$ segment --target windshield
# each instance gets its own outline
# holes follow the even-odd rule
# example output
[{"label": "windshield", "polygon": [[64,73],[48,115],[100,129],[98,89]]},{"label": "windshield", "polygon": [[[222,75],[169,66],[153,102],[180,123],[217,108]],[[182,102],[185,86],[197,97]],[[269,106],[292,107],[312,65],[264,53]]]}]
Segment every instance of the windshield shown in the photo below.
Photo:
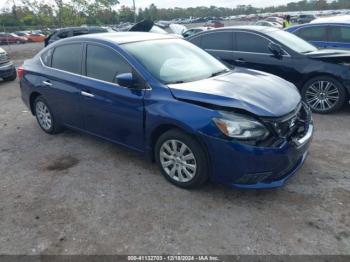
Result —
[{"label": "windshield", "polygon": [[198,47],[186,41],[179,39],[167,39],[165,40],[159,40],[147,41],[124,44],[122,47],[134,56],[144,66],[149,70],[152,75],[162,82],[167,84],[174,83],[180,83],[194,81],[208,78],[230,70],[225,65]]},{"label": "windshield", "polygon": [[286,46],[291,49],[299,53],[307,53],[312,52],[318,50],[316,47],[304,40],[293,34],[280,30],[275,30],[270,32],[269,33],[270,36]]}]

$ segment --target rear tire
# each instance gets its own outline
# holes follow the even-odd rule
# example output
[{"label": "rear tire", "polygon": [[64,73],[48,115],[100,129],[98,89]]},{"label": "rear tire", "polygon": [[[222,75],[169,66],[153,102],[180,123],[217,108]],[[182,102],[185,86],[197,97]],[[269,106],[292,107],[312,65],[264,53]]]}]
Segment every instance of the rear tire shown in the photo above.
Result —
[{"label": "rear tire", "polygon": [[41,96],[39,96],[34,100],[33,107],[37,121],[39,125],[43,131],[49,134],[55,134],[59,133],[63,130],[61,126],[58,122],[48,104],[45,99]]},{"label": "rear tire", "polygon": [[302,89],[301,94],[303,99],[309,106],[313,112],[317,113],[326,114],[334,112],[340,109],[344,104],[346,100],[347,94],[346,90],[341,83],[337,80],[331,77],[325,76],[319,76],[313,78],[306,82]]},{"label": "rear tire", "polygon": [[168,181],[177,186],[182,188],[189,189],[198,187],[204,184],[209,179],[209,167],[207,158],[205,153],[205,149],[191,136],[177,129],[171,129],[160,136],[155,146],[155,158],[161,172]]}]

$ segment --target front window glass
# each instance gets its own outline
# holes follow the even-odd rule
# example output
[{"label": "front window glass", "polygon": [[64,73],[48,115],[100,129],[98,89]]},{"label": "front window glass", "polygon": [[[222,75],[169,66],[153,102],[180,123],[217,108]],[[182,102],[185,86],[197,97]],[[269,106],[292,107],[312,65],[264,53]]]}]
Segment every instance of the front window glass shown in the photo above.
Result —
[{"label": "front window glass", "polygon": [[86,73],[89,77],[105,81],[114,83],[118,74],[127,73],[131,73],[132,71],[130,67],[127,63],[122,57],[112,50],[102,47],[94,45],[88,45],[87,49],[86,64]]},{"label": "front window glass", "polygon": [[269,36],[273,38],[277,41],[279,42],[298,53],[307,53],[312,52],[318,50],[316,47],[304,40],[295,35],[285,31],[279,30],[272,30],[269,32]]},{"label": "front window glass", "polygon": [[134,56],[142,64],[148,69],[151,74],[163,83],[178,83],[194,81],[208,78],[229,70],[225,65],[201,49],[186,41],[178,39],[168,39],[164,40],[158,40],[130,43],[122,45],[122,47]]},{"label": "front window glass", "polygon": [[237,32],[236,35],[237,50],[242,52],[257,53],[263,53],[261,54],[267,53],[269,54],[270,52],[268,48],[270,41],[258,35],[250,33]]}]

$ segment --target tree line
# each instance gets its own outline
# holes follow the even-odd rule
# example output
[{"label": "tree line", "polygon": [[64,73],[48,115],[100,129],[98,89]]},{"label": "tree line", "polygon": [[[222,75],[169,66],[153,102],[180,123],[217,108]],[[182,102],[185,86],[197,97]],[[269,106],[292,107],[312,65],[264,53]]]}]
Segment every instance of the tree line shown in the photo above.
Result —
[{"label": "tree line", "polygon": [[116,24],[122,22],[133,22],[135,18],[138,21],[143,19],[162,20],[169,20],[177,18],[200,17],[221,17],[245,14],[254,14],[270,12],[303,11],[313,10],[346,9],[350,8],[350,0],[335,0],[329,3],[325,0],[305,1],[292,2],[285,5],[262,8],[257,8],[250,5],[239,5],[233,8],[216,7],[216,6],[205,7],[201,6],[186,8],[158,8],[153,4],[146,8],[141,8],[137,10],[135,17],[133,8],[128,6],[119,6],[119,0],[72,0],[68,1],[56,0],[49,0],[46,2],[38,0],[20,0],[20,2],[13,0],[8,0],[8,7],[4,8],[0,11],[0,25],[4,27],[33,27],[37,26],[44,27],[52,27],[79,26],[84,24],[91,25],[107,25]]}]

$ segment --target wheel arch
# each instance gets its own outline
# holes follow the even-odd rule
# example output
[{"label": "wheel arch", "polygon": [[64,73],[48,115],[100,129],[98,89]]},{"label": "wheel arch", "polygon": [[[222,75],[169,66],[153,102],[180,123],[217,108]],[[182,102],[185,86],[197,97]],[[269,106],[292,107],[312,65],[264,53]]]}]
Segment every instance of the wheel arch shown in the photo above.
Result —
[{"label": "wheel arch", "polygon": [[34,101],[35,101],[37,97],[41,96],[42,95],[38,92],[35,91],[31,93],[30,96],[29,101],[30,109],[32,114],[35,115],[34,105]]},{"label": "wheel arch", "polygon": [[211,166],[210,161],[210,157],[208,151],[208,149],[204,141],[197,135],[195,133],[190,127],[186,127],[179,125],[171,123],[163,123],[165,124],[161,124],[154,128],[150,134],[149,139],[149,145],[150,149],[149,152],[149,156],[152,162],[156,161],[155,160],[155,146],[159,137],[164,133],[172,129],[176,129],[181,131],[193,137],[202,147],[205,153],[208,163],[209,167]]},{"label": "wheel arch", "polygon": [[307,77],[305,77],[301,83],[300,91],[301,90],[302,90],[307,82],[312,79],[318,77],[327,77],[335,79],[337,81],[343,86],[347,93],[347,95],[349,95],[349,91],[339,78],[339,77],[336,76],[330,73],[323,73],[313,72],[315,73],[308,74]]}]

